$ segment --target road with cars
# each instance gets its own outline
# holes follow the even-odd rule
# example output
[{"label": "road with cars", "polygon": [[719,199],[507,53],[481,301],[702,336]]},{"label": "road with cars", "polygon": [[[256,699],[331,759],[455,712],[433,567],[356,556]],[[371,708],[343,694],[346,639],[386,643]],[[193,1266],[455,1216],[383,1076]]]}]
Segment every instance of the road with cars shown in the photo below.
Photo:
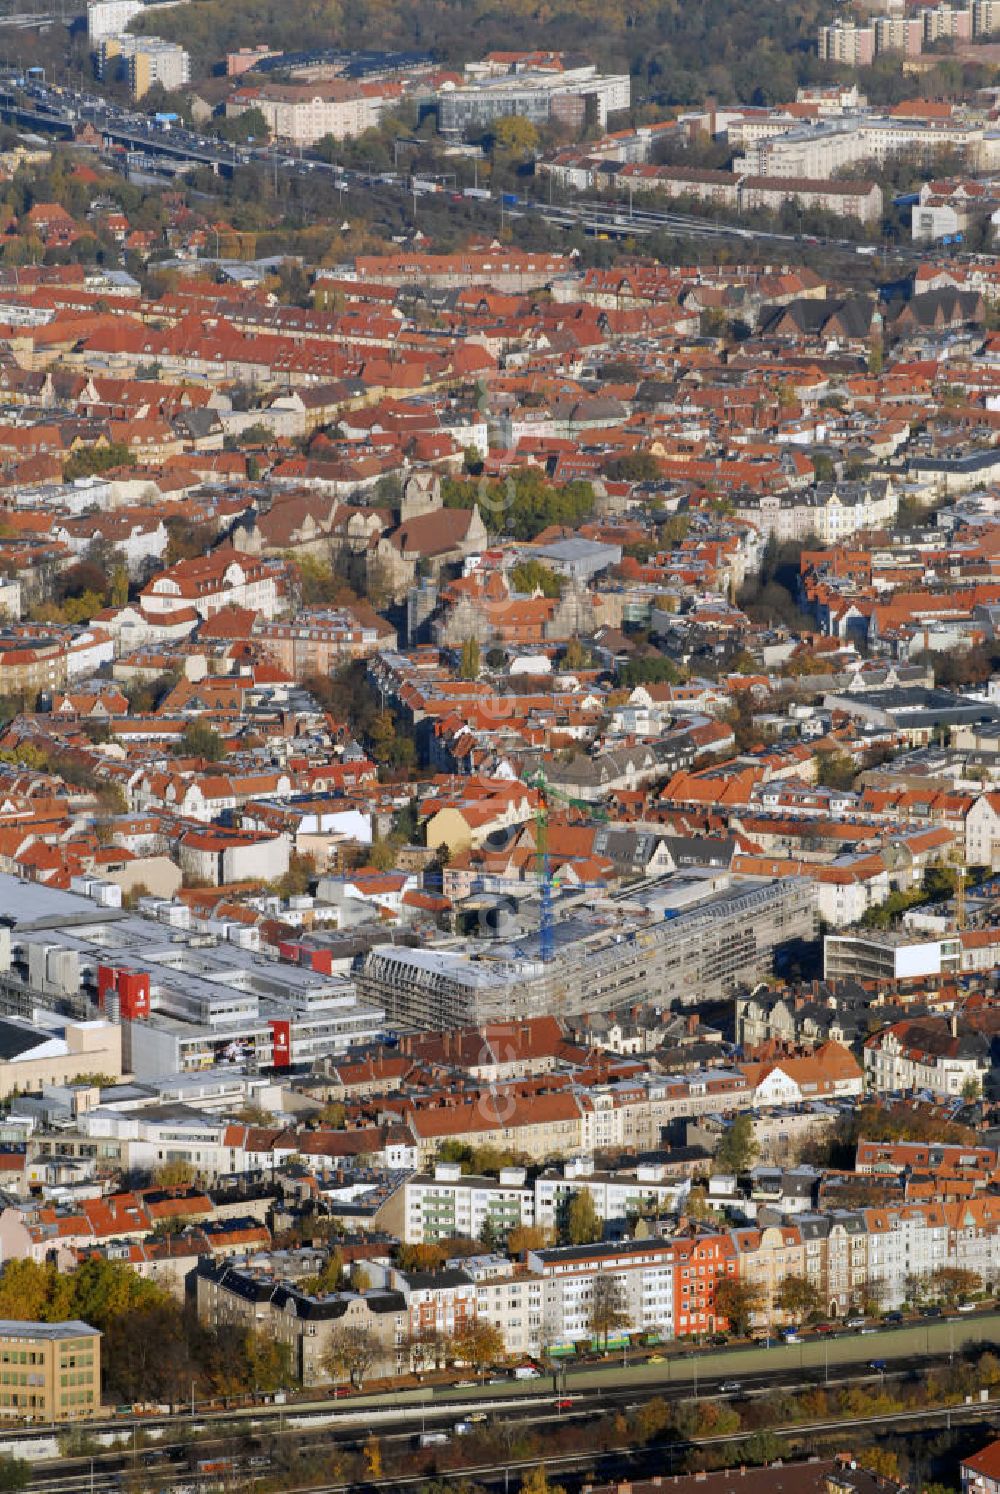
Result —
[{"label": "road with cars", "polygon": [[37,1459],[31,1487],[38,1494],[88,1488],[92,1465],[95,1494],[118,1487],[117,1481],[138,1465],[157,1469],[167,1489],[200,1488],[200,1483],[186,1484],[193,1463],[231,1456],[235,1444],[243,1457],[271,1458],[277,1440],[290,1439],[299,1447],[359,1446],[372,1431],[387,1441],[417,1447],[424,1438],[428,1446],[453,1440],[480,1422],[528,1422],[535,1428],[572,1419],[587,1420],[613,1409],[626,1410],[655,1395],[670,1401],[699,1397],[743,1401],[811,1383],[837,1389],[852,1384],[874,1387],[939,1364],[971,1347],[992,1345],[1000,1335],[1000,1312],[984,1311],[918,1319],[888,1326],[864,1325],[864,1330],[808,1331],[791,1342],[691,1350],[672,1343],[667,1351],[631,1355],[625,1348],[604,1361],[562,1365],[521,1381],[504,1374],[482,1384],[468,1381],[337,1398],[326,1396],[255,1407],[179,1409],[174,1415],[107,1416],[88,1425],[88,1434],[106,1450],[78,1460],[57,1459],[50,1437],[46,1459],[44,1433],[34,1427],[8,1433],[13,1449]]},{"label": "road with cars", "polygon": [[0,115],[34,130],[71,136],[80,125],[88,123],[109,143],[123,146],[127,150],[170,159],[177,164],[206,167],[223,176],[251,164],[303,177],[315,172],[324,173],[343,194],[387,191],[411,200],[415,211],[420,197],[452,198],[465,206],[508,221],[534,217],[554,227],[611,239],[644,238],[657,233],[780,245],[811,244],[863,256],[873,254],[874,247],[840,239],[766,231],[636,204],[631,196],[624,202],[584,199],[558,204],[512,193],[494,194],[478,187],[448,194],[441,191],[438,184],[390,172],[373,174],[350,170],[280,146],[230,145],[160,117],[115,105],[93,93],[14,78],[0,81]]}]

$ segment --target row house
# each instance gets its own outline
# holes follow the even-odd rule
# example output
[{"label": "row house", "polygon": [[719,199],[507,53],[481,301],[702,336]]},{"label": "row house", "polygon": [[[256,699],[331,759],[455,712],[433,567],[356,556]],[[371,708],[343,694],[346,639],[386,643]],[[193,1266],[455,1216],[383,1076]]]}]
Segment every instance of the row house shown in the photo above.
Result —
[{"label": "row house", "polygon": [[[612,1336],[640,1334],[666,1340],[728,1329],[721,1284],[741,1279],[759,1288],[760,1304],[754,1316],[755,1330],[768,1333],[791,1319],[778,1303],[787,1278],[803,1278],[815,1287],[823,1312],[835,1320],[876,1306],[886,1311],[912,1299],[942,1268],[955,1266],[975,1272],[987,1286],[996,1280],[994,1257],[1000,1223],[1000,1203],[988,1199],[947,1205],[936,1202],[810,1214],[726,1232],[682,1224],[676,1234],[528,1250],[523,1267],[498,1254],[451,1261],[436,1271],[406,1271],[376,1260],[368,1265],[376,1286],[375,1293],[337,1293],[307,1303],[298,1291],[293,1314],[283,1300],[284,1312],[318,1324],[309,1334],[323,1335],[322,1321],[373,1311],[392,1313],[382,1346],[386,1373],[402,1373],[423,1344],[429,1353],[479,1320],[499,1329],[509,1355],[537,1354],[553,1347],[587,1344],[603,1336],[602,1308],[613,1308]],[[254,1322],[270,1313],[270,1293],[253,1291],[225,1275],[226,1266],[209,1262],[199,1265],[198,1310],[204,1321],[229,1322],[247,1309],[236,1306],[229,1293],[256,1304]],[[486,1180],[471,1179],[470,1191]],[[520,1186],[508,1177],[502,1187]]]},{"label": "row house", "polygon": [[937,1201],[801,1215],[756,1229],[733,1232],[739,1249],[741,1278],[760,1287],[762,1301],[756,1316],[757,1326],[769,1329],[790,1319],[777,1305],[783,1281],[789,1277],[803,1277],[815,1287],[823,1313],[835,1320],[874,1307],[884,1311],[899,1308],[922,1290],[932,1290],[934,1274],[950,1267],[972,1271],[987,1288],[996,1282],[1000,1260],[1000,1205],[991,1197],[945,1204]]},{"label": "row house", "polygon": [[945,1205],[932,1204],[891,1209],[869,1209],[864,1211],[868,1258],[867,1267],[867,1288],[873,1300],[885,1308],[898,1308],[907,1300],[914,1282],[929,1279],[936,1270],[955,1264],[954,1251],[949,1249],[950,1233]]},{"label": "row house", "polygon": [[439,1271],[404,1271],[390,1267],[386,1274],[386,1286],[401,1297],[404,1305],[406,1329],[409,1340],[454,1339],[477,1320],[477,1284],[466,1270],[451,1266]]},{"label": "row house", "polygon": [[512,1148],[534,1161],[545,1162],[552,1158],[608,1148],[642,1151],[661,1146],[664,1129],[678,1119],[730,1113],[751,1107],[753,1088],[742,1072],[720,1068],[664,1077],[645,1076],[634,1084],[620,1086],[618,1094],[601,1085],[572,1089],[563,1087],[533,1092],[522,1086],[496,1086],[472,1096],[436,1093],[423,1099],[384,1100],[384,1110],[400,1112],[418,1147],[422,1166],[431,1165],[443,1141]]},{"label": "row house", "polygon": [[545,1281],[537,1275],[518,1271],[503,1257],[490,1256],[481,1263],[474,1261],[466,1263],[466,1268],[476,1281],[476,1321],[489,1323],[502,1333],[508,1355],[521,1357],[537,1353],[549,1343],[545,1322]]}]

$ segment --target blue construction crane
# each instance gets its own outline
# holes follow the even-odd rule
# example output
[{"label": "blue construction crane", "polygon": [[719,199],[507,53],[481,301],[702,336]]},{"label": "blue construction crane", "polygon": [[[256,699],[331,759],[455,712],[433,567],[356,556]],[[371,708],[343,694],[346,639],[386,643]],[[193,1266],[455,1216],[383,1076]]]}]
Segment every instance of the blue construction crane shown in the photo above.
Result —
[{"label": "blue construction crane", "polygon": [[548,825],[549,799],[553,798],[587,813],[593,819],[607,821],[607,814],[605,810],[557,790],[548,783],[543,770],[539,769],[525,780],[539,795],[535,815],[536,843],[536,863],[540,897],[539,943],[542,963],[550,963],[554,955],[554,924],[552,908],[552,882],[548,843]]}]

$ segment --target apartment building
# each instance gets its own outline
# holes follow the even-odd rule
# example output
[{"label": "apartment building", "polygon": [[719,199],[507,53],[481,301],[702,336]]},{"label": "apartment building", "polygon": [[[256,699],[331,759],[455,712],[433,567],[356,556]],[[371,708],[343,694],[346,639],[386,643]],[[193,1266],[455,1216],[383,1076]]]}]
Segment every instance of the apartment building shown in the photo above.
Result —
[{"label": "apartment building", "polygon": [[935,7],[929,7],[923,11],[924,41],[930,43],[943,39],[949,39],[955,41],[968,41],[973,38],[975,14],[973,5],[960,8],[947,4],[942,4]]},{"label": "apartment building", "polygon": [[805,126],[797,122],[778,130],[765,130],[746,142],[745,153],[734,161],[733,170],[746,175],[828,180],[845,167],[866,164],[880,168],[895,156],[909,152],[930,163],[944,151],[960,151],[970,166],[985,170],[992,168],[1000,150],[996,138],[980,125],[955,118],[915,119],[907,116],[865,115],[833,119]]},{"label": "apartment building", "polygon": [[929,1278],[936,1270],[955,1264],[953,1254],[949,1249],[949,1228],[944,1205],[923,1205],[891,1209],[866,1209],[864,1215],[867,1244],[867,1290],[883,1306],[896,1309],[906,1300],[912,1279]]},{"label": "apartment building", "polygon": [[901,11],[876,16],[862,27],[849,20],[839,20],[818,29],[818,52],[820,60],[856,67],[869,66],[876,55],[887,52],[913,57],[919,56],[926,46],[942,39],[964,42],[993,34],[1000,26],[1000,7],[995,0],[974,0],[960,7],[947,3],[924,7],[916,16],[907,16]]},{"label": "apartment building", "polygon": [[573,1195],[587,1191],[593,1200],[596,1215],[610,1233],[621,1233],[629,1222],[644,1213],[675,1213],[681,1210],[690,1190],[690,1178],[667,1176],[663,1165],[652,1162],[629,1169],[597,1171],[591,1155],[584,1154],[566,1160],[559,1169],[547,1169],[529,1182],[525,1168],[503,1167],[496,1178],[462,1174],[459,1163],[436,1162],[432,1173],[420,1173],[408,1178],[403,1189],[402,1237],[406,1243],[421,1243],[460,1236],[502,1239],[514,1228],[536,1225],[555,1232]]},{"label": "apartment building", "polygon": [[875,182],[853,182],[778,176],[747,176],[739,182],[740,207],[747,211],[759,209],[778,213],[787,202],[803,210],[820,210],[833,214],[855,218],[867,224],[880,222],[882,214],[882,191]]},{"label": "apartment building", "polygon": [[992,1066],[990,1037],[986,1034],[970,1029],[958,1020],[927,1017],[894,1023],[869,1037],[863,1047],[866,1087],[876,1092],[925,1090],[942,1097],[961,1096],[970,1086],[979,1094]]},{"label": "apartment building", "polygon": [[523,1168],[501,1168],[497,1179],[463,1174],[459,1163],[437,1162],[432,1175],[421,1173],[409,1178],[404,1186],[403,1240],[407,1243],[422,1243],[460,1236],[482,1239],[491,1235],[501,1241],[513,1229],[534,1224],[534,1189],[526,1183],[527,1174]]},{"label": "apartment building", "polygon": [[854,68],[870,66],[874,59],[876,44],[874,24],[859,26],[853,21],[838,21],[830,25],[820,27],[818,35],[818,52],[819,60]]},{"label": "apartment building", "polygon": [[[813,534],[824,543],[836,543],[856,532],[891,525],[898,511],[898,493],[890,480],[870,483],[821,484],[807,494],[791,493],[739,494],[735,500],[737,517],[756,526],[769,538],[773,536],[778,542],[801,541]],[[763,206],[767,197],[766,189],[759,194],[758,205]],[[754,179],[765,182],[772,179]]]},{"label": "apartment building", "polygon": [[[739,206],[739,177],[734,173],[722,170],[702,170],[673,166],[667,167],[644,163],[626,164],[611,177],[599,164],[585,185],[606,185],[610,191],[619,192],[624,188],[630,192],[652,192],[671,200],[689,198],[736,210]],[[572,167],[565,171],[554,165],[548,172],[562,185],[572,185]]]},{"label": "apartment building", "polygon": [[753,1087],[738,1069],[701,1069],[679,1076],[644,1076],[616,1092],[613,1087],[592,1086],[585,1091],[555,1083],[548,1087],[515,1084],[495,1085],[475,1098],[438,1091],[421,1100],[409,1099],[384,1105],[386,1115],[399,1111],[419,1150],[421,1165],[430,1168],[443,1141],[474,1145],[512,1146],[530,1160],[543,1163],[555,1158],[609,1149],[643,1152],[661,1147],[665,1128],[675,1120],[750,1108]]},{"label": "apartment building", "polygon": [[938,939],[923,939],[894,931],[871,933],[827,935],[824,941],[824,980],[893,981],[956,975],[961,968],[962,956],[961,941],[958,936],[944,936]]},{"label": "apartment building", "polygon": [[476,1318],[494,1326],[502,1333],[508,1356],[524,1356],[538,1353],[548,1343],[544,1326],[544,1281],[538,1276],[515,1267],[503,1256],[475,1257],[462,1263],[476,1284]]},{"label": "apartment building", "polygon": [[[1000,1200],[985,1196],[951,1202],[915,1202],[875,1208],[803,1210],[730,1231],[682,1224],[676,1233],[657,1234],[655,1223],[634,1238],[530,1250],[521,1266],[500,1253],[450,1260],[440,1270],[408,1272],[376,1259],[365,1264],[375,1289],[313,1298],[291,1279],[277,1280],[269,1260],[202,1261],[198,1266],[197,1301],[200,1320],[217,1325],[233,1323],[276,1334],[292,1346],[294,1363],[307,1385],[323,1377],[323,1361],[340,1325],[369,1327],[380,1345],[378,1374],[396,1374],[409,1367],[418,1349],[458,1336],[474,1321],[488,1321],[500,1331],[508,1354],[519,1355],[589,1342],[596,1336],[595,1304],[608,1293],[618,1318],[615,1335],[648,1334],[666,1340],[724,1330],[729,1326],[718,1297],[719,1284],[737,1276],[759,1287],[761,1300],[754,1318],[756,1329],[770,1331],[791,1319],[779,1304],[784,1281],[803,1276],[815,1287],[825,1315],[839,1320],[875,1301],[882,1309],[895,1309],[925,1289],[934,1292],[934,1275],[947,1266],[972,1270],[987,1287],[995,1281],[1000,1240]],[[281,1269],[289,1276],[288,1257],[282,1252]]]},{"label": "apartment building", "polygon": [[404,1120],[419,1149],[421,1167],[431,1165],[442,1142],[503,1147],[513,1144],[517,1151],[533,1161],[542,1162],[556,1156],[582,1150],[581,1110],[577,1096],[565,1089],[529,1094],[511,1088],[497,1088],[472,1098],[437,1095],[425,1106],[407,1105]]},{"label": "apartment building", "polygon": [[973,33],[977,36],[991,35],[1000,30],[1000,0],[973,0]]},{"label": "apartment building", "polygon": [[169,92],[178,90],[190,81],[190,56],[183,47],[154,36],[135,36],[122,34],[106,37],[101,43],[98,56],[100,77],[104,78],[114,76],[123,77],[127,82],[133,99],[140,100],[156,84]]},{"label": "apartment building", "polygon": [[61,1323],[7,1320],[0,1322],[0,1417],[12,1420],[28,1418],[37,1422],[64,1422],[97,1415],[101,1405],[101,1334],[87,1324],[73,1320]]},{"label": "apartment building", "polygon": [[387,1287],[400,1296],[403,1303],[405,1332],[407,1340],[454,1339],[476,1320],[478,1296],[477,1285],[473,1276],[462,1264],[450,1263],[438,1271],[404,1271],[391,1267],[383,1274]]},{"label": "apartment building", "polygon": [[780,129],[761,131],[749,135],[743,132],[745,154],[733,162],[734,171],[754,176],[779,176],[786,179],[829,180],[843,167],[865,158],[858,120],[854,119],[833,119],[813,126],[790,121]]},{"label": "apartment building", "polygon": [[984,866],[994,870],[1000,869],[1000,793],[992,791],[979,795],[967,814],[965,821],[965,855],[967,863],[972,866]]},{"label": "apartment building", "polygon": [[294,1373],[305,1387],[330,1382],[326,1360],[344,1329],[364,1328],[376,1343],[376,1359],[370,1372],[376,1376],[400,1374],[408,1365],[408,1317],[404,1297],[397,1291],[385,1288],[363,1292],[343,1291],[317,1297],[289,1280],[279,1279],[269,1264],[255,1264],[237,1259],[218,1261],[202,1256],[198,1262],[195,1286],[198,1321],[213,1328],[233,1326],[272,1336],[289,1347]]},{"label": "apartment building", "polygon": [[87,6],[87,25],[88,39],[91,45],[97,45],[106,39],[122,35],[133,18],[144,9],[142,0],[90,0]]},{"label": "apartment building", "polygon": [[53,690],[65,685],[68,677],[67,639],[19,630],[0,633],[0,693],[7,694],[27,693],[32,694],[45,690]]},{"label": "apartment building", "polygon": [[[611,1280],[623,1320],[621,1332],[644,1331],[665,1339],[674,1337],[675,1278],[675,1246],[670,1242],[649,1240],[553,1248],[528,1252],[527,1269],[542,1280],[541,1333],[550,1346],[589,1342],[594,1338],[594,1305],[597,1280],[603,1276]],[[691,1293],[688,1282],[685,1302]]]},{"label": "apartment building", "polygon": [[169,622],[173,615],[194,609],[202,619],[230,606],[254,610],[272,619],[278,610],[280,569],[271,563],[237,555],[234,551],[215,551],[211,555],[180,561],[162,572],[142,590],[141,605],[149,618]]},{"label": "apartment building", "polygon": [[921,17],[908,17],[902,14],[879,15],[875,19],[875,49],[877,54],[888,52],[899,53],[906,57],[917,57],[922,52],[924,36],[924,23]]},{"label": "apartment building", "polygon": [[[787,1276],[802,1276],[807,1274],[803,1224],[786,1222],[751,1231],[735,1231],[735,1238],[740,1252],[740,1277],[757,1288],[760,1294],[761,1309],[756,1315],[756,1325],[770,1329],[779,1325],[785,1317],[775,1303],[782,1283]],[[813,1243],[815,1252],[810,1277],[814,1280],[822,1275],[818,1239]]]},{"label": "apartment building", "polygon": [[399,101],[400,86],[365,84],[336,80],[325,82],[294,84],[267,83],[238,89],[226,102],[226,117],[237,117],[253,109],[260,110],[271,136],[295,146],[309,147],[327,135],[337,139],[352,138],[377,125],[385,111]]},{"label": "apartment building", "polygon": [[282,620],[257,620],[252,633],[276,660],[292,677],[300,679],[311,673],[328,675],[345,663],[368,657],[382,647],[396,645],[396,634],[377,614],[362,618],[344,608],[312,609]]},{"label": "apartment building", "polygon": [[620,1228],[644,1213],[677,1213],[682,1210],[690,1190],[690,1178],[667,1177],[664,1165],[651,1162],[627,1170],[599,1171],[594,1168],[592,1156],[582,1156],[565,1161],[560,1172],[548,1170],[536,1178],[534,1185],[534,1221],[536,1225],[555,1231],[570,1200],[578,1192],[588,1192],[593,1202],[596,1216],[605,1225],[606,1233],[613,1233],[615,1224]]},{"label": "apartment building", "polygon": [[963,1459],[960,1465],[962,1494],[1000,1494],[1000,1439],[990,1443],[978,1452]]}]

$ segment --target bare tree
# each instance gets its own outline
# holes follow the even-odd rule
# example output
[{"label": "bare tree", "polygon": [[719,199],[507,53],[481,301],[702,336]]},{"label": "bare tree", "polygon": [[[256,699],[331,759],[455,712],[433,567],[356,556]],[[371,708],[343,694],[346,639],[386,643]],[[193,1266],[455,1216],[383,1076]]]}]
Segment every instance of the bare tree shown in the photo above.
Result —
[{"label": "bare tree", "polygon": [[446,1345],[441,1334],[433,1329],[424,1329],[410,1335],[407,1345],[409,1360],[414,1372],[419,1375],[428,1369],[437,1369],[445,1358]]},{"label": "bare tree", "polygon": [[590,1329],[595,1338],[603,1341],[605,1351],[611,1334],[615,1329],[629,1325],[629,1317],[623,1292],[620,1285],[613,1276],[603,1273],[595,1275],[590,1315]]},{"label": "bare tree", "polygon": [[344,1374],[348,1376],[354,1389],[362,1389],[365,1380],[379,1357],[380,1349],[379,1341],[370,1329],[362,1325],[344,1325],[333,1330],[327,1350],[321,1362],[324,1369],[333,1380]]}]

